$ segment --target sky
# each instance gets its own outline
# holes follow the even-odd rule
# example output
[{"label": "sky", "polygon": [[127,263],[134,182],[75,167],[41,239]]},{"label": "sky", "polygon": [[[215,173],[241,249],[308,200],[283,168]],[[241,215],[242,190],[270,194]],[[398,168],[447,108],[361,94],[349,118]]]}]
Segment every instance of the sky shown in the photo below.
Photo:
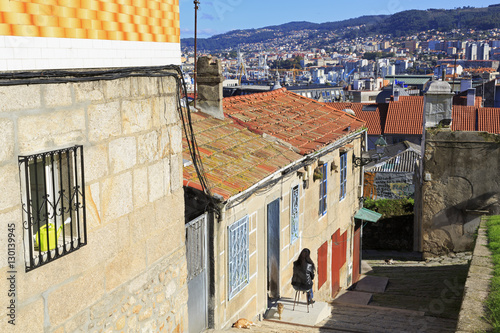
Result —
[{"label": "sky", "polygon": [[[262,0],[200,0],[198,15],[198,38],[204,38],[238,29],[260,28],[272,25],[277,25],[294,21],[305,21],[317,23],[340,21],[365,15],[388,15],[407,10],[416,9],[426,10],[430,8],[441,9],[451,9],[465,6],[484,7],[493,4],[499,4],[500,0],[493,1],[483,0],[420,0],[416,1],[402,0],[354,0],[350,1],[342,0]],[[181,38],[194,37],[194,0],[179,0],[180,16]]]}]

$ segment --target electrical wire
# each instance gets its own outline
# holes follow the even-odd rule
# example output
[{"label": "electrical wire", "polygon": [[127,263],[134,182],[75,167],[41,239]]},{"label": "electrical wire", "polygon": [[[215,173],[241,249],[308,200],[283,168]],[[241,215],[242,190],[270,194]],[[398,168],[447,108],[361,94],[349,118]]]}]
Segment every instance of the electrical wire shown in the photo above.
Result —
[{"label": "electrical wire", "polygon": [[[175,79],[177,84],[177,110],[182,123],[183,131],[187,141],[190,154],[196,172],[203,190],[209,201],[208,208],[220,214],[220,209],[218,203],[214,198],[204,171],[192,125],[191,112],[187,96],[187,89],[183,74],[180,66],[174,65],[168,65],[164,66],[132,67],[109,69],[67,70],[16,71],[0,73],[0,86],[73,83],[95,81],[109,81],[123,78],[138,77],[171,77]],[[182,104],[182,99],[185,99],[185,108]]]}]

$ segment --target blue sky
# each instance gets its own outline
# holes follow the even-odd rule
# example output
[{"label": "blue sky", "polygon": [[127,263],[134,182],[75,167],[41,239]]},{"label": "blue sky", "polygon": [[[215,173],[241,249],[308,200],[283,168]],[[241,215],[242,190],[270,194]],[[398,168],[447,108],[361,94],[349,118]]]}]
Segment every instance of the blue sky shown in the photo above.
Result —
[{"label": "blue sky", "polygon": [[[483,7],[493,4],[500,3],[500,0],[493,1],[481,0],[422,0],[418,1],[398,0],[385,0],[381,1],[367,0],[340,1],[336,0],[249,0],[200,0],[200,7],[198,13],[198,36],[203,38],[237,29],[259,28],[271,25],[277,25],[293,21],[306,21],[318,23],[338,21],[365,15],[372,15],[393,14],[404,10],[417,9],[442,8],[449,9],[466,6]],[[179,0],[180,14],[181,38],[193,37],[194,25],[194,5],[193,0]]]}]

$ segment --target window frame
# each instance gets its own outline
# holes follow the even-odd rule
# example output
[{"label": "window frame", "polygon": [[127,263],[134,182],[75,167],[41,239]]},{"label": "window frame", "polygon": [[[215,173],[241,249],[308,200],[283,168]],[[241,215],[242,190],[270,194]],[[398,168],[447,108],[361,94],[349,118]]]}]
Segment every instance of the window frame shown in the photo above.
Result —
[{"label": "window frame", "polygon": [[327,171],[327,167],[328,163],[324,163],[321,167],[322,173],[322,178],[320,181],[319,202],[319,215],[321,216],[325,216],[327,212],[327,200],[328,188]]},{"label": "window frame", "polygon": [[347,176],[347,152],[342,152],[340,155],[340,201],[341,201],[346,198]]},{"label": "window frame", "polygon": [[[300,206],[300,185],[296,185],[291,188],[290,197],[290,244],[292,244],[299,238]],[[294,193],[296,193],[296,200],[294,200]]]},{"label": "window frame", "polygon": [[51,262],[79,249],[87,244],[84,166],[83,145],[76,145],[72,147],[18,157],[21,186],[21,196],[23,219],[23,243],[25,250],[25,268],[27,272]]},{"label": "window frame", "polygon": [[[228,227],[228,300],[232,299],[249,284],[249,218],[247,214],[246,216],[240,219]],[[243,246],[236,248],[237,244],[233,243],[239,240]]]}]

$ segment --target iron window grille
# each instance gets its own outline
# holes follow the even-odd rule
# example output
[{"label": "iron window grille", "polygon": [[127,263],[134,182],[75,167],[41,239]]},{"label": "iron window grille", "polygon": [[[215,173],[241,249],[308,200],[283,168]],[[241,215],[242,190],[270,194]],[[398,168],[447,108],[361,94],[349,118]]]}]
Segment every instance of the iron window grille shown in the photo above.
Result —
[{"label": "iron window grille", "polygon": [[234,223],[228,227],[229,245],[229,258],[228,262],[229,266],[229,299],[231,299],[245,287],[249,282],[249,219],[247,215],[245,217]]},{"label": "iron window grille", "polygon": [[32,270],[70,253],[87,244],[85,201],[84,168],[83,146],[78,145],[69,148],[19,157],[23,215],[23,235],[24,239],[26,271]]},{"label": "iron window grille", "polygon": [[292,244],[298,239],[299,235],[299,185],[297,185],[292,188],[291,193],[291,215],[290,228],[291,236],[290,234],[291,244]]},{"label": "iron window grille", "polygon": [[319,167],[321,167],[322,176],[320,184],[319,203],[319,215],[323,216],[326,214],[327,210],[327,163],[326,163]]},{"label": "iron window grille", "polygon": [[346,197],[346,193],[347,173],[347,153],[341,153],[340,158],[340,200],[344,199]]},{"label": "iron window grille", "polygon": [[189,282],[204,272],[206,266],[205,261],[206,243],[205,239],[206,235],[206,213],[190,222],[185,226],[187,245],[186,251],[188,275],[187,280]]}]

